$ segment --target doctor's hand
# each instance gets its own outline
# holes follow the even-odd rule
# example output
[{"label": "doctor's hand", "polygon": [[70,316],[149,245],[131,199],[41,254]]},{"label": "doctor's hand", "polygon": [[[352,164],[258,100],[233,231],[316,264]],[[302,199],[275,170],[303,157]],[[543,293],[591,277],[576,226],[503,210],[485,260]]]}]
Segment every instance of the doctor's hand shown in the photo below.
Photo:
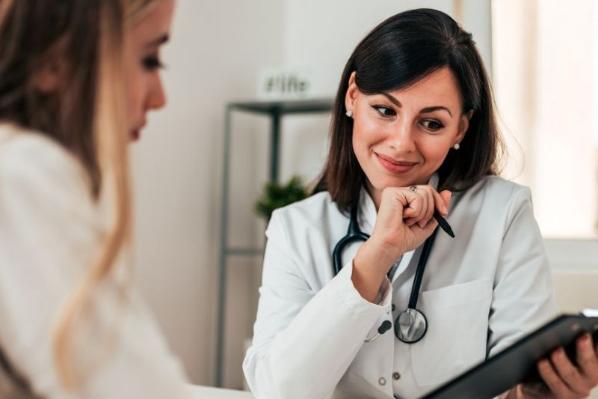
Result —
[{"label": "doctor's hand", "polygon": [[538,371],[543,380],[544,384],[523,384],[516,388],[515,396],[510,396],[518,399],[523,398],[528,399],[543,398],[570,399],[587,398],[591,392],[598,384],[598,346],[592,340],[591,335],[587,334],[579,338],[576,343],[576,352],[577,366],[569,359],[562,347],[552,353],[549,359],[543,359],[537,365]]},{"label": "doctor's hand", "polygon": [[360,247],[353,261],[353,268],[354,272],[352,279],[356,288],[364,298],[372,302],[377,297],[379,289],[392,265],[404,253],[419,247],[433,232],[437,226],[437,222],[433,217],[434,211],[438,210],[441,215],[446,216],[451,196],[449,191],[438,192],[428,184],[408,187],[388,187],[383,190],[376,221],[371,237]]},{"label": "doctor's hand", "polygon": [[392,260],[389,266],[400,256],[405,252],[412,250],[420,246],[433,232],[437,225],[436,221],[433,217],[434,210],[438,210],[441,215],[446,216],[448,212],[448,206],[452,195],[448,190],[439,193],[432,187],[428,185],[420,185],[408,187],[389,187],[383,190],[375,226],[373,230],[371,239],[383,249],[392,253]]}]

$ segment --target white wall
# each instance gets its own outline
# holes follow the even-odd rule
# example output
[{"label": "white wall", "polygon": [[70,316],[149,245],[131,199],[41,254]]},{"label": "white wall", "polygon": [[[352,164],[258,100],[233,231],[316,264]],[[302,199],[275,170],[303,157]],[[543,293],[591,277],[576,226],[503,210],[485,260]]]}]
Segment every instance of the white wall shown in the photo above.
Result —
[{"label": "white wall", "polygon": [[[299,66],[311,71],[313,78],[313,91],[315,97],[334,97],[344,65],[358,42],[379,23],[390,16],[402,11],[415,8],[436,8],[456,17],[462,17],[462,23],[465,29],[471,32],[488,67],[491,65],[491,29],[490,0],[378,0],[374,2],[364,1],[329,0],[325,1],[313,0],[285,0],[284,48],[283,52],[285,64],[289,66]],[[323,117],[295,118],[289,119],[284,126],[281,169],[283,179],[297,173],[309,179],[315,178],[320,170],[326,155],[329,118]],[[454,10],[457,4],[461,15],[456,16]]]},{"label": "white wall", "polygon": [[335,93],[344,64],[359,41],[380,22],[397,13],[408,9],[422,7],[436,8],[448,13],[452,13],[453,0],[378,0],[374,2],[360,1],[332,0],[323,1],[315,0],[285,0],[284,50],[284,62],[289,65],[304,65],[314,72],[314,95],[328,96]]},{"label": "white wall", "polygon": [[[167,108],[152,117],[140,143],[135,145],[133,151],[134,187],[136,215],[137,272],[140,285],[166,334],[173,349],[182,359],[193,382],[207,384],[212,383],[215,340],[215,316],[220,200],[222,137],[225,103],[232,99],[254,97],[257,72],[263,66],[280,63],[282,43],[280,39],[282,7],[278,0],[179,0],[171,43],[165,51],[164,58],[168,66],[164,74],[169,102]],[[237,126],[236,143],[245,150],[235,153],[240,164],[248,165],[244,172],[259,176],[260,168],[260,149],[259,133],[265,129],[260,123],[250,120]],[[231,290],[241,293],[250,289],[243,281],[253,278],[253,268],[239,267],[239,273],[232,273]],[[248,309],[247,300],[233,302],[242,317],[234,317],[230,325],[233,332],[238,327],[235,322],[250,326],[254,309]],[[253,225],[244,224],[234,231],[241,235],[254,234]],[[240,385],[240,374],[231,361],[236,377],[229,385]],[[239,363],[238,347],[231,355]],[[240,190],[245,186],[238,180],[234,185]],[[236,207],[249,210],[249,204]]]}]

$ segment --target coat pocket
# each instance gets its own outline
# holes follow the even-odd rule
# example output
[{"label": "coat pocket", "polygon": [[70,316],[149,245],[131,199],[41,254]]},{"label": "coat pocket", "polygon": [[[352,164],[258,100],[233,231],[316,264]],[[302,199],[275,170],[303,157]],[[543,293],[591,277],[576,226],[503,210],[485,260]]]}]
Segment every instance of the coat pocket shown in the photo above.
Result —
[{"label": "coat pocket", "polygon": [[432,387],[437,386],[485,359],[486,354],[489,312],[492,299],[492,281],[483,279],[467,282],[428,291],[421,292],[418,307],[426,316],[428,323],[428,331],[422,340],[410,346],[411,356],[415,380],[420,387]]}]

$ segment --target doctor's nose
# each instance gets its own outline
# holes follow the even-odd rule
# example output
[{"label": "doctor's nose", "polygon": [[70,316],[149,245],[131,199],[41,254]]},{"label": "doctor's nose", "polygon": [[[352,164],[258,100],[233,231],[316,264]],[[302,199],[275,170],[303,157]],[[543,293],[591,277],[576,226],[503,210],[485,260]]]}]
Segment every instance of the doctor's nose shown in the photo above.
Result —
[{"label": "doctor's nose", "polygon": [[410,122],[406,121],[400,121],[395,125],[389,133],[389,137],[388,138],[391,148],[396,151],[402,153],[410,153],[416,151],[415,138],[415,132],[413,126]]}]

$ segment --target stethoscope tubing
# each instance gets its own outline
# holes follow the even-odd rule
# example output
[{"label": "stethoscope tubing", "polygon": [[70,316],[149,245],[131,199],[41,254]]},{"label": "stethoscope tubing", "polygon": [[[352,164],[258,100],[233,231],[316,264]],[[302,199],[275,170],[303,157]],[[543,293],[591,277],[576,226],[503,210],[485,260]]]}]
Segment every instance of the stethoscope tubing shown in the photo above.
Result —
[{"label": "stethoscope tubing", "polygon": [[[418,262],[410,295],[409,303],[407,309],[399,313],[394,323],[395,329],[395,336],[404,343],[410,344],[415,343],[421,340],[427,331],[428,327],[428,323],[425,314],[416,308],[426,265],[434,243],[438,228],[436,228],[430,237],[427,238],[423,246]],[[342,252],[348,245],[354,242],[364,242],[368,240],[370,236],[360,230],[357,220],[357,206],[352,206],[350,213],[350,219],[348,229],[346,235],[340,239],[334,247],[332,255],[334,276],[338,274],[342,267]],[[409,320],[413,317],[417,318],[421,322],[419,331],[413,334],[403,334],[400,327],[400,320],[402,316],[410,317]],[[370,339],[366,339],[366,342],[373,342],[375,338]],[[376,337],[381,335],[380,330]],[[412,331],[410,326],[407,331]]]},{"label": "stethoscope tubing", "polygon": [[432,234],[425,242],[418,262],[418,266],[415,274],[409,301],[408,308],[412,309],[416,309],[420,290],[427,262],[437,234],[438,228],[436,228]]}]

